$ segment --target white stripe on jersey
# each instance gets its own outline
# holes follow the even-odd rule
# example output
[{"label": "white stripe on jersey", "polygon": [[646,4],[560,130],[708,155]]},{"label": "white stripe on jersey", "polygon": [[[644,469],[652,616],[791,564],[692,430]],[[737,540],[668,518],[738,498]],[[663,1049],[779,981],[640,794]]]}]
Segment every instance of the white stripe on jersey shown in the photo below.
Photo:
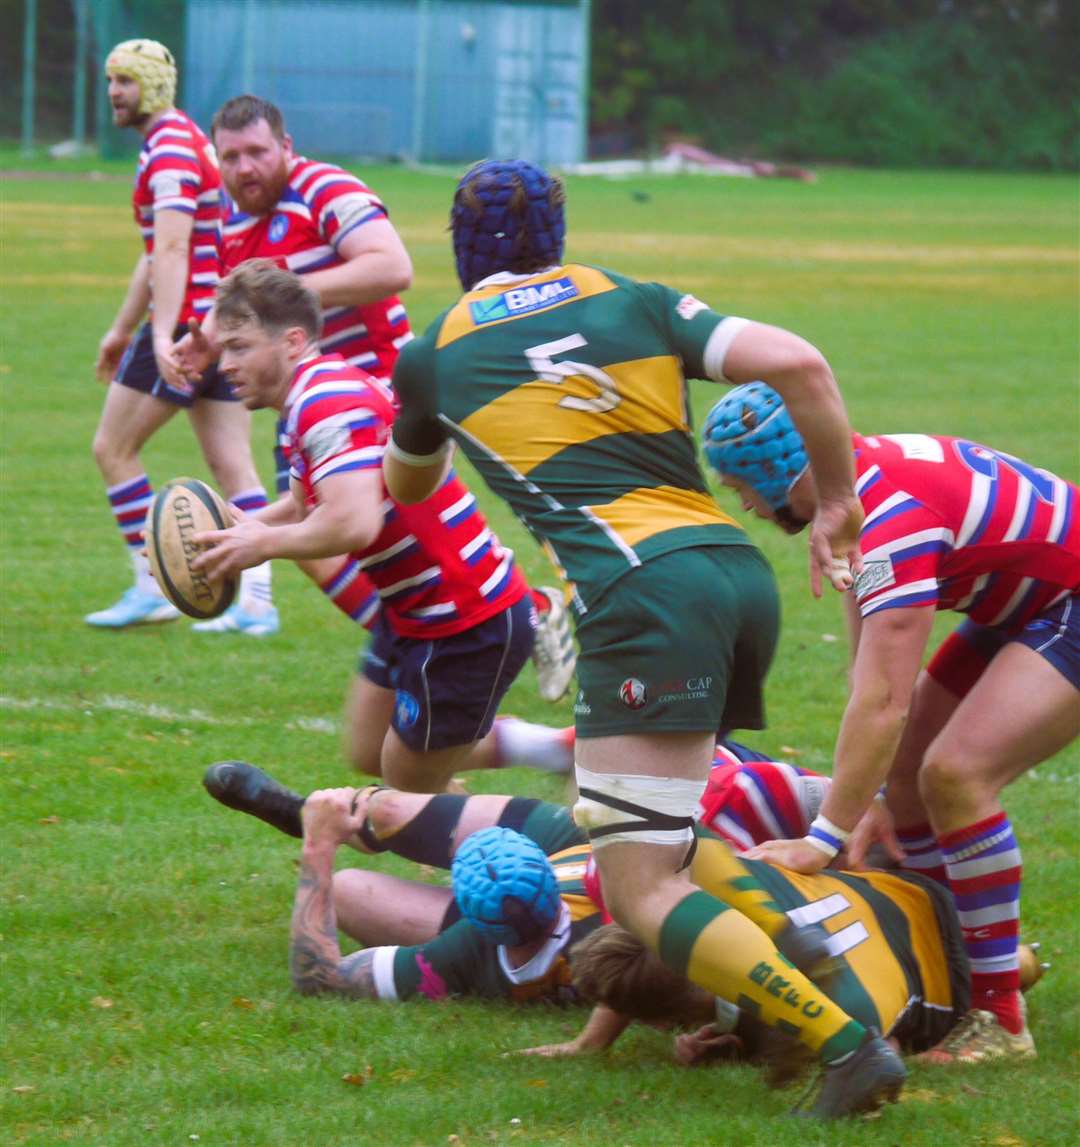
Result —
[{"label": "white stripe on jersey", "polygon": [[408,534],[388,547],[376,553],[367,556],[357,561],[358,567],[362,569],[388,560],[403,551],[416,544],[417,540],[414,535]]},{"label": "white stripe on jersey", "polygon": [[159,146],[155,143],[147,154],[148,163],[163,156],[189,158],[197,161],[197,153],[194,149],[175,143],[166,143]]},{"label": "white stripe on jersey", "polygon": [[501,582],[505,578],[508,569],[512,560],[512,551],[507,550],[504,557],[497,568],[481,586],[480,589],[481,594],[485,596]]},{"label": "white stripe on jersey", "polygon": [[445,523],[468,507],[475,503],[475,499],[471,492],[467,491],[459,500],[439,513],[439,519]]},{"label": "white stripe on jersey", "polygon": [[886,499],[865,517],[861,528],[865,531],[873,522],[886,513],[904,502],[913,500],[910,494],[905,491],[898,491]]},{"label": "white stripe on jersey", "polygon": [[864,560],[883,560],[895,553],[925,542],[931,541],[944,540],[951,546],[954,541],[954,535],[950,529],[943,527],[937,527],[914,532],[892,540],[864,552]]},{"label": "white stripe on jersey", "polygon": [[957,602],[953,609],[958,612],[963,612],[967,609],[978,594],[983,590],[990,578],[990,574],[986,573],[978,576],[973,583],[970,591],[966,597]]},{"label": "white stripe on jersey", "polygon": [[1068,485],[1063,481],[1055,477],[1054,482],[1053,505],[1053,513],[1048,533],[1048,540],[1053,543],[1059,543],[1063,533],[1066,517],[1066,512],[1069,495]]},{"label": "white stripe on jersey", "polygon": [[406,611],[406,616],[418,618],[438,616],[456,612],[457,608],[453,602],[445,602],[437,604]]},{"label": "white stripe on jersey", "polygon": [[251,216],[242,216],[235,221],[229,221],[224,224],[224,233],[228,236],[238,235],[255,227],[260,221],[259,217]]},{"label": "white stripe on jersey", "polygon": [[[857,495],[861,495],[863,491],[872,480],[880,474],[880,467],[876,464],[869,467],[867,471],[859,478],[855,484],[855,491]],[[867,439],[871,443],[874,439]]]},{"label": "white stripe on jersey", "polygon": [[335,254],[333,246],[328,245],[319,245],[321,246],[307,248],[301,251],[292,253],[285,258],[290,270],[299,273],[312,266],[324,261],[330,256]]},{"label": "white stripe on jersey", "polygon": [[914,595],[937,590],[939,584],[935,578],[929,578],[907,583],[888,590],[878,596],[870,597],[859,604],[869,610],[875,610],[881,606],[894,600]]},{"label": "white stripe on jersey", "polygon": [[306,220],[311,220],[311,213],[308,207],[304,203],[284,202],[279,202],[274,209],[274,213],[287,213],[296,215]]},{"label": "white stripe on jersey", "polygon": [[967,509],[959,532],[957,536],[957,546],[962,547],[967,544],[982,518],[989,501],[993,485],[993,480],[987,476],[973,471],[971,489]]},{"label": "white stripe on jersey", "polygon": [[1015,540],[1018,536],[1025,520],[1033,495],[1033,487],[1027,480],[1021,479],[1018,483],[1018,494],[1012,519],[1002,539],[1003,543]]},{"label": "white stripe on jersey", "polygon": [[320,342],[320,347],[329,352],[331,348],[339,343],[358,336],[367,335],[368,329],[365,324],[360,323],[332,333],[329,337],[324,336]]},{"label": "white stripe on jersey", "polygon": [[460,549],[459,555],[466,562],[475,552],[483,547],[493,536],[491,530],[486,527],[481,532],[468,543]]},{"label": "white stripe on jersey", "polygon": [[399,350],[405,345],[414,339],[415,336],[411,331],[392,340],[392,344],[395,349]]},{"label": "white stripe on jersey", "polygon": [[399,303],[389,308],[386,313],[386,318],[391,321],[404,316],[405,314],[405,309],[404,305]]},{"label": "white stripe on jersey", "polygon": [[438,579],[442,573],[439,566],[432,566],[414,576],[400,580],[388,586],[378,588],[380,597],[386,598],[404,590]]},{"label": "white stripe on jersey", "polygon": [[381,461],[385,449],[380,445],[353,450],[336,455],[312,470],[310,476],[312,483],[316,483],[333,473],[351,466],[355,463],[362,463],[367,466]]},{"label": "white stripe on jersey", "polygon": [[721,814],[710,820],[709,825],[733,842],[737,843],[739,851],[747,851],[757,843],[751,834],[741,827],[728,814]]}]

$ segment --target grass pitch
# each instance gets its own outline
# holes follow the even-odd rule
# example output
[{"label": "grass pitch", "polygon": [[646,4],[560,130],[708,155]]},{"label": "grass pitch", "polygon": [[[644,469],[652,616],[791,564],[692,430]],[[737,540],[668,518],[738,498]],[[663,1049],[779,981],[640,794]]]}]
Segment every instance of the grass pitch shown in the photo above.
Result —
[{"label": "grass pitch", "polygon": [[[914,1070],[903,1102],[876,1121],[823,1129],[789,1123],[790,1094],[770,1094],[750,1069],[682,1069],[671,1065],[665,1036],[634,1029],[604,1059],[574,1062],[503,1058],[513,1048],[569,1037],[585,1014],[456,1003],[400,1007],[294,997],[284,963],[297,847],[264,826],[212,804],[198,782],[208,762],[233,755],[259,762],[299,789],[349,781],[338,747],[338,711],[359,647],[358,634],[288,565],[274,573],[285,630],[269,641],[194,636],[186,622],[120,634],[89,630],[80,616],[109,603],[127,586],[127,565],[88,449],[104,392],[91,375],[97,342],[111,320],[138,252],[125,163],[100,179],[7,178],[3,184],[3,319],[0,369],[3,397],[3,789],[5,1078],[0,1096],[5,1142],[24,1144],[571,1144],[922,1144],[1009,1147],[1075,1143],[1077,1116],[1076,848],[1080,751],[1075,747],[1014,785],[1007,799],[1026,855],[1025,929],[1056,967],[1030,998],[1038,1062],[949,1073]],[[1076,181],[1060,177],[833,172],[814,185],[706,179],[569,181],[570,257],[684,287],[720,310],[786,325],[816,342],[830,356],[859,429],[967,434],[1078,480]],[[805,585],[803,547],[750,522],[777,569],[785,601],[784,638],[769,689],[771,728],[754,743],[807,766],[827,769],[845,691],[839,601],[813,602]],[[386,200],[416,262],[416,285],[406,299],[419,329],[456,294],[445,224],[452,179],[388,168],[364,173]],[[183,472],[209,479],[181,414],[150,446],[144,459],[156,483]],[[561,782],[536,773],[473,774],[471,789],[561,797]],[[532,542],[480,491],[491,518],[534,580],[551,578]],[[568,723],[569,706],[544,707],[527,672],[506,708],[534,720]],[[257,458],[270,479],[271,417],[257,420]],[[699,382],[692,393],[700,417],[718,392]],[[415,876],[414,865],[381,859],[388,869]]]}]

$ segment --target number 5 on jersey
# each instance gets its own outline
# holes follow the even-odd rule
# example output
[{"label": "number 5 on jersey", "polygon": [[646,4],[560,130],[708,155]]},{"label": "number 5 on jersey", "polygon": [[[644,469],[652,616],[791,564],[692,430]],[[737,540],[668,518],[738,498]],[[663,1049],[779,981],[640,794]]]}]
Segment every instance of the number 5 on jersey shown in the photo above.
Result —
[{"label": "number 5 on jersey", "polygon": [[576,376],[586,377],[597,385],[599,392],[595,397],[589,398],[572,395],[566,395],[560,399],[558,405],[568,409],[596,413],[606,413],[618,406],[622,399],[618,392],[616,382],[612,377],[599,368],[590,364],[571,360],[555,361],[552,357],[588,345],[586,340],[579,332],[563,338],[528,348],[524,353],[534,371],[544,381],[559,383]]}]

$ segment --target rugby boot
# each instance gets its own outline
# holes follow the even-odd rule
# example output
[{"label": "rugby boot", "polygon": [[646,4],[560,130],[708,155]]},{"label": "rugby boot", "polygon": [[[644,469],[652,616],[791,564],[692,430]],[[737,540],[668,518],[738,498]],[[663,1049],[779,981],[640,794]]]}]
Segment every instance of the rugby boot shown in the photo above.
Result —
[{"label": "rugby boot", "polygon": [[1001,1059],[1034,1059],[1037,1054],[1034,1042],[1027,1024],[1026,1005],[1021,995],[1022,1026],[1019,1033],[1013,1034],[1000,1024],[992,1012],[982,1009],[973,1009],[967,1012],[943,1041],[933,1048],[916,1056],[916,1060],[922,1064],[942,1066],[979,1063]]},{"label": "rugby boot", "polygon": [[[811,1089],[793,1111],[801,1117],[829,1120],[875,1111],[886,1101],[896,1102],[903,1087],[907,1072],[900,1057],[883,1038],[869,1030],[861,1046],[837,1064],[824,1066]],[[804,1106],[813,1094],[815,1098],[811,1106]]]},{"label": "rugby boot", "polygon": [[204,787],[213,798],[230,808],[247,813],[260,819],[286,834],[298,838],[303,836],[301,814],[304,798],[281,785],[259,768],[247,762],[233,760],[218,762],[209,767],[203,777]]},{"label": "rugby boot", "polygon": [[539,694],[547,702],[555,702],[564,696],[568,689],[576,667],[576,652],[571,631],[569,614],[559,590],[549,587],[538,587],[537,592],[542,593],[550,603],[550,608],[539,615],[533,650],[531,655],[537,674]]},{"label": "rugby boot", "polygon": [[139,625],[166,622],[178,619],[181,615],[179,610],[159,593],[148,593],[132,585],[115,604],[108,608],[90,613],[83,618],[86,623],[95,627],[120,629]]},{"label": "rugby boot", "polygon": [[238,633],[255,637],[261,637],[276,634],[280,628],[280,620],[277,608],[272,606],[257,614],[249,613],[237,603],[228,608],[220,617],[194,624],[191,628],[193,632],[206,633]]}]

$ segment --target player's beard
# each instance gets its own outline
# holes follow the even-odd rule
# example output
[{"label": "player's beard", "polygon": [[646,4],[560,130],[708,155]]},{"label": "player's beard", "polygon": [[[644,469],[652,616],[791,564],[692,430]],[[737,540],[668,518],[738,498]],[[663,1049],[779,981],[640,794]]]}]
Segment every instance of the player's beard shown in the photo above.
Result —
[{"label": "player's beard", "polygon": [[121,128],[134,128],[140,131],[144,126],[150,117],[144,114],[140,114],[137,108],[127,104],[114,105],[112,107],[112,115],[114,126]]},{"label": "player's beard", "polygon": [[229,189],[232,197],[239,208],[246,215],[263,215],[273,210],[284,190],[288,180],[288,170],[286,161],[283,157],[279,168],[270,176],[246,188],[238,183],[234,189]]}]

